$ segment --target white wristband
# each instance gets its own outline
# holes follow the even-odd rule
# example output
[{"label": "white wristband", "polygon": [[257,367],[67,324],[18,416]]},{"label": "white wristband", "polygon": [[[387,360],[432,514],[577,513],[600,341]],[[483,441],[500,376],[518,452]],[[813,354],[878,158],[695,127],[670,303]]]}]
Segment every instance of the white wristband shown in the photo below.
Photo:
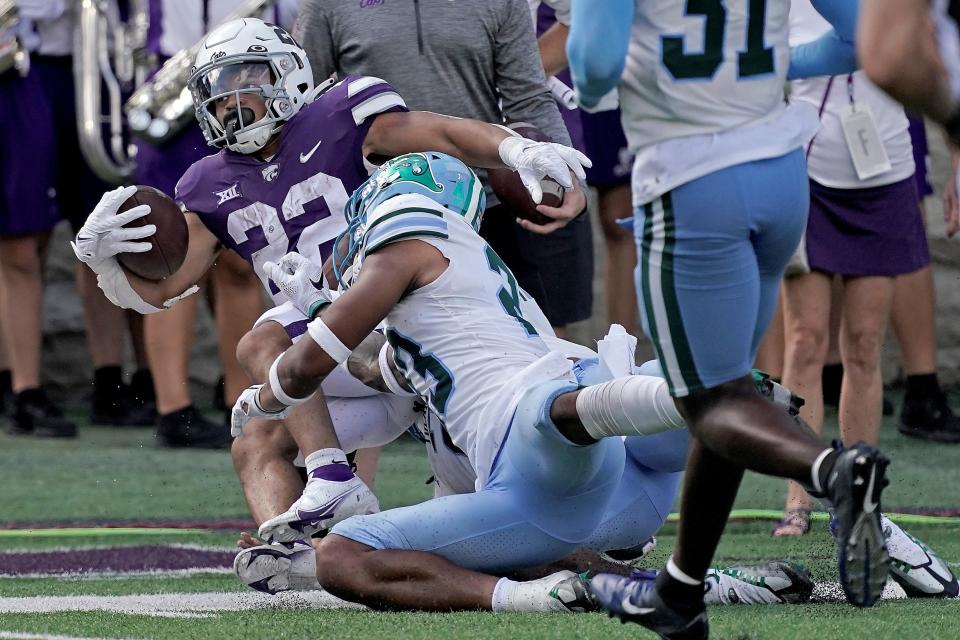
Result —
[{"label": "white wristband", "polygon": [[281,403],[288,407],[298,405],[303,403],[310,399],[314,394],[312,393],[303,398],[294,398],[288,395],[283,389],[279,379],[278,370],[279,361],[283,356],[285,352],[277,357],[272,364],[269,371],[269,383],[274,397]]},{"label": "white wristband", "polygon": [[379,353],[378,359],[381,376],[388,389],[395,395],[402,397],[415,397],[417,394],[406,389],[402,385],[394,376],[393,369],[390,365],[388,355],[390,347],[389,343],[384,343]]},{"label": "white wristband", "polygon": [[321,318],[316,318],[308,323],[307,330],[312,339],[336,362],[340,364],[347,360],[351,354],[352,350],[346,347],[340,340],[324,322]]}]

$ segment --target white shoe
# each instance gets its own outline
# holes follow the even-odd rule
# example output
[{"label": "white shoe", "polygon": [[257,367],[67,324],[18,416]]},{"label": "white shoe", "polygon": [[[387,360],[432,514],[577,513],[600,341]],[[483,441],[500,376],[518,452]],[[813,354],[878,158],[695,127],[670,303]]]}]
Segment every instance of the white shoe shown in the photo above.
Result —
[{"label": "white shoe", "polygon": [[505,611],[516,612],[556,612],[567,613],[592,611],[596,610],[595,600],[583,575],[566,570],[557,572],[540,579],[516,583],[509,596]]},{"label": "white shoe", "polygon": [[801,566],[784,561],[776,561],[761,565],[724,568],[712,568],[708,571],[705,581],[705,603],[709,605],[750,604],[796,604],[808,601],[815,585],[808,571]]},{"label": "white shoe", "polygon": [[302,541],[257,546],[245,549],[238,553],[234,561],[234,571],[240,580],[252,589],[271,594],[292,590],[317,590],[321,588],[316,575],[316,559],[313,547]]},{"label": "white shoe", "polygon": [[904,531],[885,516],[881,516],[881,526],[891,560],[890,577],[901,586],[908,597],[937,597],[954,598],[960,594],[960,584],[948,565],[933,551],[922,542]]},{"label": "white shoe", "polygon": [[285,512],[263,523],[259,529],[259,537],[268,542],[290,542],[307,538],[323,530],[328,530],[334,525],[350,516],[369,514],[380,512],[377,498],[359,477],[355,476],[345,481],[333,481],[316,478],[310,478],[301,497]]}]

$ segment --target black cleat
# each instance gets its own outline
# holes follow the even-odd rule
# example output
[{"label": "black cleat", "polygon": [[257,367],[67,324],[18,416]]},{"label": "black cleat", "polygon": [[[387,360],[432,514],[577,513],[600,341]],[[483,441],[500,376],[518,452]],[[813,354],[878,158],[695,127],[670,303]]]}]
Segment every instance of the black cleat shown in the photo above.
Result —
[{"label": "black cleat", "polygon": [[880,596],[890,572],[890,562],[880,521],[880,497],[883,489],[888,483],[884,475],[889,460],[875,448],[864,443],[859,443],[847,449],[840,451],[828,475],[826,493],[834,511],[840,580],[848,602],[859,607],[871,607]]},{"label": "black cleat", "polygon": [[176,412],[159,416],[157,421],[156,442],[157,447],[182,448],[222,449],[228,448],[232,440],[228,426],[206,419],[192,404]]},{"label": "black cleat", "polygon": [[34,435],[38,437],[61,438],[75,437],[77,433],[76,424],[64,417],[62,411],[50,401],[45,392],[39,388],[25,390],[16,394],[12,413],[9,419],[8,432],[14,435]]},{"label": "black cleat", "polygon": [[655,584],[656,572],[634,571],[630,577],[608,574],[599,574],[590,579],[591,588],[598,604],[612,617],[618,617],[623,623],[633,622],[653,631],[666,640],[706,640],[709,635],[709,627],[706,609],[702,600],[688,612],[679,611],[668,606],[659,594]]},{"label": "black cleat", "polygon": [[95,394],[92,401],[89,419],[92,424],[115,426],[153,426],[157,420],[155,405],[151,403],[143,403],[132,397],[128,386],[110,396]]},{"label": "black cleat", "polygon": [[945,395],[941,393],[921,400],[904,401],[900,416],[898,431],[902,434],[909,437],[944,443],[960,443],[960,417],[954,414],[946,401]]}]

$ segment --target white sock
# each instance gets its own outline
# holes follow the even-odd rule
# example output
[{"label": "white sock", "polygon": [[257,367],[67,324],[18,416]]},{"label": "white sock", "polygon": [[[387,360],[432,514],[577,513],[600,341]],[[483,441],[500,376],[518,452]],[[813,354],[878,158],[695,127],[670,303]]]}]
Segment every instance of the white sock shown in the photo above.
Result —
[{"label": "white sock", "polygon": [[597,439],[613,436],[651,435],[673,429],[685,428],[685,423],[669,393],[667,382],[663,378],[641,375],[629,375],[585,388],[579,394],[576,401],[576,410],[588,434]]},{"label": "white sock", "polygon": [[304,461],[308,475],[318,467],[336,463],[347,464],[347,458],[345,453],[339,448],[324,448],[316,451],[305,457]]},{"label": "white sock", "polygon": [[678,581],[685,584],[693,586],[700,585],[704,581],[693,578],[681,570],[675,563],[672,556],[671,556],[668,561],[666,568],[669,575]]},{"label": "white sock", "polygon": [[497,583],[493,592],[491,607],[493,612],[498,613],[506,612],[510,610],[509,606],[511,597],[514,590],[518,584],[518,582],[505,578],[501,578]]}]

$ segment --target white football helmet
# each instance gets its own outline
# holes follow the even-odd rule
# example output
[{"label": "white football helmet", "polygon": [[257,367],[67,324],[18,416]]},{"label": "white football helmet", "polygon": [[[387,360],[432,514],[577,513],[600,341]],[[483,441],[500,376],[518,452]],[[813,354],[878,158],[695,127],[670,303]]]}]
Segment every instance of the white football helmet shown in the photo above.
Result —
[{"label": "white football helmet", "polygon": [[[206,36],[200,46],[189,83],[198,119],[208,144],[246,154],[262,149],[287,120],[297,113],[309,99],[314,87],[311,67],[303,50],[284,28],[253,18],[244,18],[225,23]],[[238,102],[242,93],[255,93],[263,98],[267,115],[255,121],[250,109],[238,109],[232,118],[226,118],[226,126],[218,121],[215,112],[217,102],[235,94]]]}]

